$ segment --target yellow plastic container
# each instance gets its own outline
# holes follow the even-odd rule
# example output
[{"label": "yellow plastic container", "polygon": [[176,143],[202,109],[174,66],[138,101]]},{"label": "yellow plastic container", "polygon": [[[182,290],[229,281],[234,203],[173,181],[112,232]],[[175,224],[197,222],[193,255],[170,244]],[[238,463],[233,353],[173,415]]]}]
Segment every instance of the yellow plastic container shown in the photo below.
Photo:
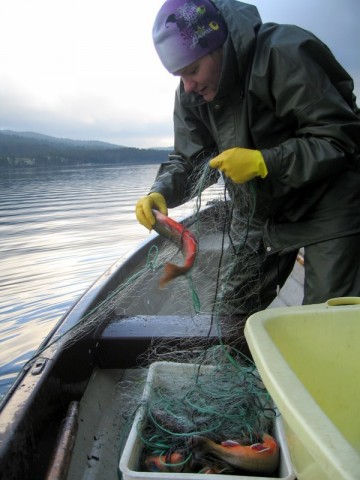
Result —
[{"label": "yellow plastic container", "polygon": [[248,319],[245,330],[247,340],[262,379],[283,417],[286,436],[295,473],[299,480],[344,479],[360,479],[360,297],[331,299],[326,304],[270,309],[254,314]]}]

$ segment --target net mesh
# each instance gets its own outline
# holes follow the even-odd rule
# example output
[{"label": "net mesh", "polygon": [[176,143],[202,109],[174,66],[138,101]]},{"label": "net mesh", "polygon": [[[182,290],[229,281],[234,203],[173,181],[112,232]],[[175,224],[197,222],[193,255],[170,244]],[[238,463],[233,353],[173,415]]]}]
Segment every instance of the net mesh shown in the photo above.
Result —
[{"label": "net mesh", "polygon": [[[169,262],[181,265],[185,262],[179,247],[168,240],[158,237],[143,247],[118,279],[117,284],[108,296],[71,328],[71,332],[64,332],[61,337],[66,336],[66,341],[70,344],[101,324],[114,314],[126,317],[141,315],[186,315],[194,318],[198,315],[220,316],[249,314],[257,309],[262,260],[257,248],[257,238],[249,239],[255,229],[253,219],[256,203],[256,195],[250,186],[238,186],[237,191],[228,193],[231,187],[221,181],[203,191],[211,182],[213,174],[205,161],[202,171],[197,171],[194,190],[188,195],[193,199],[186,204],[185,212],[189,217],[184,225],[198,238],[198,249],[194,266],[188,274],[177,278],[161,289],[159,285],[165,266]],[[206,205],[212,208],[205,215],[202,207]],[[228,332],[233,327],[229,323],[226,328]],[[240,290],[236,283],[244,283]],[[242,275],[246,281],[240,282]],[[236,329],[240,326],[235,324]]]},{"label": "net mesh", "polygon": [[[200,472],[208,463],[198,451],[195,462],[193,438],[202,437],[218,442],[228,439],[236,440],[246,445],[262,441],[264,433],[273,433],[275,413],[271,400],[259,377],[256,368],[244,349],[243,327],[245,315],[256,309],[259,301],[261,262],[257,246],[257,237],[252,238],[256,203],[255,193],[251,187],[244,187],[229,193],[227,184],[222,182],[202,193],[203,186],[208,184],[210,172],[205,167],[196,185],[199,191],[193,191],[192,214],[187,226],[198,239],[198,251],[196,261],[190,273],[171,282],[163,289],[159,289],[159,282],[165,265],[169,262],[183,264],[183,259],[178,247],[168,241],[149,248],[146,264],[141,275],[134,279],[126,290],[126,294],[116,299],[116,311],[120,316],[153,315],[159,316],[174,315],[191,317],[195,324],[203,315],[209,318],[209,331],[216,331],[215,345],[210,345],[207,338],[184,337],[175,346],[165,338],[155,340],[150,347],[139,359],[139,365],[147,367],[155,362],[169,362],[169,370],[154,378],[150,395],[146,398],[144,419],[138,426],[138,433],[143,445],[140,469],[147,470]],[[222,473],[233,473],[234,469],[225,462],[216,459]],[[201,207],[210,201],[212,214],[200,215]],[[247,279],[245,286],[239,289],[236,284],[243,271]],[[172,458],[173,452],[182,452],[179,457]],[[176,370],[185,365],[190,368],[186,370]],[[238,208],[240,194],[242,199]]]},{"label": "net mesh", "polygon": [[[258,237],[253,237],[256,196],[251,186],[238,187],[236,191],[230,191],[231,187],[222,181],[209,188],[213,174],[205,161],[202,171],[196,172],[195,189],[189,194],[193,200],[187,205],[191,215],[185,225],[198,238],[198,250],[194,266],[188,274],[172,281],[164,289],[158,288],[165,264],[169,262],[182,264],[184,260],[178,246],[159,237],[144,246],[141,253],[133,262],[110,294],[65,335],[68,346],[114,316],[126,318],[137,316],[188,316],[196,324],[199,318],[207,316],[209,332],[215,330],[216,344],[209,344],[206,333],[201,339],[188,337],[178,342],[175,350],[173,343],[164,338],[153,343],[139,360],[140,367],[147,367],[155,362],[170,362],[194,366],[186,376],[171,373],[152,388],[151,394],[146,403],[146,418],[139,433],[143,443],[145,457],[168,455],[180,448],[186,458],[191,457],[190,439],[196,436],[205,436],[215,441],[232,438],[248,444],[260,441],[264,432],[271,432],[274,416],[271,400],[258,375],[255,366],[242,350],[244,311],[248,314],[257,308],[261,270],[261,260],[257,248]],[[130,418],[138,410],[139,402],[132,397],[130,385],[128,391],[128,407]],[[246,276],[245,286],[239,288],[235,284],[242,275]],[[211,209],[201,209],[206,204],[211,205]],[[142,465],[146,470],[146,458]]]}]

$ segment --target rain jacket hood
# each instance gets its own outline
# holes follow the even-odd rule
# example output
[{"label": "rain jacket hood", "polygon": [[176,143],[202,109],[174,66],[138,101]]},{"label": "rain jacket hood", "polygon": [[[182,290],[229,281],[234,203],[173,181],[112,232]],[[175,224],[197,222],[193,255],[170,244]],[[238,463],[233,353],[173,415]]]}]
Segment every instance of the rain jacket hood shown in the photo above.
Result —
[{"label": "rain jacket hood", "polygon": [[[250,182],[256,194],[256,216],[261,226],[263,241],[269,251],[287,251],[329,239],[353,234],[360,231],[360,182],[359,159],[360,128],[359,111],[355,102],[352,79],[336,60],[328,48],[311,33],[294,26],[263,23],[255,7],[235,0],[213,0],[227,23],[229,33],[223,48],[223,67],[217,95],[212,102],[206,103],[198,94],[185,94],[181,80],[176,93],[174,113],[175,145],[174,152],[160,168],[152,190],[163,194],[171,208],[190,198],[196,170],[203,159],[232,147],[254,148],[260,150],[265,160],[269,174],[265,179],[256,179]],[[229,192],[237,205],[242,205],[241,195],[247,187],[228,182]]]}]

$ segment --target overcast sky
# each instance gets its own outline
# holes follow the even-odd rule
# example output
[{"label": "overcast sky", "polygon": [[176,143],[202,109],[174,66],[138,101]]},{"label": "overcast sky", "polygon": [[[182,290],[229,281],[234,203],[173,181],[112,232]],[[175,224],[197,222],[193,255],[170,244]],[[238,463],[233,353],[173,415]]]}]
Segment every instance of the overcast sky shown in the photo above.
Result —
[{"label": "overcast sky", "polygon": [[[172,146],[172,116],[174,92],[178,80],[167,73],[160,63],[152,44],[151,31],[154,18],[164,0],[0,0],[0,130],[31,131],[58,137],[87,140],[100,140],[126,146],[145,147]],[[324,41],[355,80],[355,94],[360,98],[360,27],[360,0],[255,0],[250,3],[257,6],[264,22],[293,23],[310,30]]]}]

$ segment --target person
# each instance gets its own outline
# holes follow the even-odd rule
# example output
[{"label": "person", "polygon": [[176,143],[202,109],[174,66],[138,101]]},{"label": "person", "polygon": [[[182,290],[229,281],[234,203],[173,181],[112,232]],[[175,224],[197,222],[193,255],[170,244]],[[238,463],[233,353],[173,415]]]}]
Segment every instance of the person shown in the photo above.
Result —
[{"label": "person", "polygon": [[[293,269],[299,249],[304,248],[304,304],[322,303],[333,297],[360,296],[360,177],[359,160],[360,120],[351,78],[326,46],[310,32],[296,26],[262,22],[256,7],[236,0],[167,0],[159,10],[153,26],[153,39],[156,50],[165,68],[180,79],[175,98],[174,115],[174,150],[160,167],[150,192],[137,201],[136,215],[139,222],[150,230],[154,224],[153,207],[166,214],[168,210],[181,204],[191,198],[191,188],[196,179],[195,173],[206,157],[214,177],[222,174],[233,205],[231,211],[231,231],[236,244],[245,238],[247,255],[238,255],[235,250],[223,271],[226,314],[245,316],[268,306],[276,296],[277,287],[283,285]],[[244,219],[244,205],[249,203],[250,191],[254,196],[250,218]]]}]

